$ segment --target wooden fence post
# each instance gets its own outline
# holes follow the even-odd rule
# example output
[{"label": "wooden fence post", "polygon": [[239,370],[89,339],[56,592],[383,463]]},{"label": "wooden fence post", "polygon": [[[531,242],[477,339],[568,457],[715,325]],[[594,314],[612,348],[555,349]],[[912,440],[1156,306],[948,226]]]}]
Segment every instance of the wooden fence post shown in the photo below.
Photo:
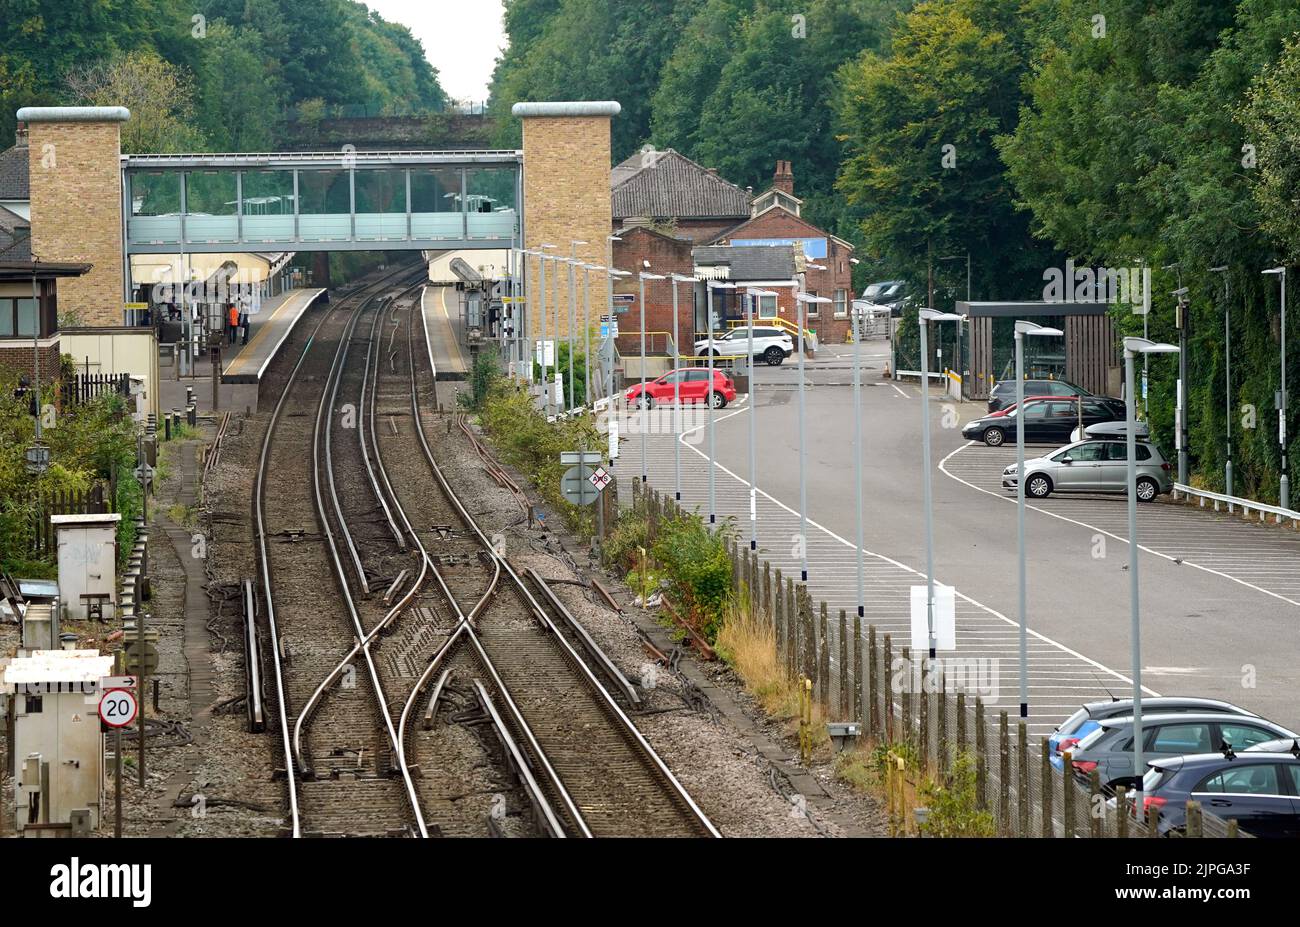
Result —
[{"label": "wooden fence post", "polygon": [[1011,835],[1010,794],[1010,752],[1008,715],[1005,710],[999,713],[999,794],[998,824],[1000,835]]},{"label": "wooden fence post", "polygon": [[817,675],[819,679],[819,691],[820,701],[829,716],[831,701],[830,652],[828,609],[827,603],[823,600],[820,604],[820,613],[818,629],[817,668]]},{"label": "wooden fence post", "polygon": [[912,687],[911,683],[912,677],[909,647],[903,647],[901,656],[906,675],[906,680],[901,691],[901,718],[899,739],[903,741],[912,741]]},{"label": "wooden fence post", "polygon": [[1051,750],[1048,738],[1041,738],[1041,787],[1040,802],[1041,824],[1041,837],[1050,838],[1054,836],[1054,830],[1052,816],[1054,782],[1053,769],[1050,762]]},{"label": "wooden fence post", "polygon": [[921,684],[916,694],[918,713],[918,737],[923,775],[930,775],[932,761],[930,729],[931,676],[934,667],[927,663],[927,658],[923,653],[920,657],[921,671]]},{"label": "wooden fence post", "polygon": [[977,696],[975,711],[976,788],[977,805],[982,810],[986,810],[988,806],[987,799],[987,735],[984,704],[981,697]]},{"label": "wooden fence post", "polygon": [[1073,763],[1071,753],[1067,751],[1062,754],[1063,759],[1062,796],[1063,834],[1067,839],[1075,837],[1074,804]]},{"label": "wooden fence post", "polygon": [[787,642],[786,659],[788,673],[792,679],[798,676],[797,670],[801,631],[799,613],[796,607],[796,599],[792,577],[786,577],[786,586]]},{"label": "wooden fence post", "polygon": [[956,694],[956,724],[955,745],[957,753],[964,753],[967,749],[966,695],[964,691],[958,690]]},{"label": "wooden fence post", "polygon": [[1030,837],[1031,829],[1029,750],[1027,736],[1027,723],[1022,719],[1017,722],[1017,764],[1018,768],[1017,789],[1017,806],[1019,814],[1019,823],[1018,836]]},{"label": "wooden fence post", "polygon": [[1089,805],[1087,814],[1089,822],[1090,837],[1097,838],[1103,836],[1102,827],[1103,821],[1101,813],[1105,807],[1104,803],[1097,800],[1102,796],[1100,777],[1095,768],[1089,773]]},{"label": "wooden fence post", "polygon": [[1116,808],[1117,812],[1116,827],[1116,833],[1119,838],[1127,838],[1129,834],[1129,816],[1127,808],[1127,790],[1122,784],[1116,787]]},{"label": "wooden fence post", "polygon": [[[778,664],[782,664],[784,660],[786,636],[788,632],[786,628],[783,587],[781,569],[776,569],[775,574],[775,584],[776,594],[774,599],[771,598],[771,587],[769,583],[766,593],[773,608],[771,613],[775,631]],[[766,563],[765,565],[765,574],[767,574]]]},{"label": "wooden fence post", "polygon": [[[883,656],[880,675],[881,679],[880,690],[882,700],[884,731],[885,740],[891,742],[896,739],[892,685],[893,672],[892,661],[892,642],[890,633],[883,636]],[[873,687],[872,695],[874,700],[876,693],[875,675],[873,672]],[[874,637],[874,625],[871,633]]]},{"label": "wooden fence post", "polygon": [[839,612],[839,670],[838,674],[839,716],[841,720],[857,720],[856,716],[851,715],[851,698],[849,668],[848,628],[846,610],[842,608]]},{"label": "wooden fence post", "polygon": [[[768,621],[772,623],[774,616],[773,608],[772,585],[772,576],[770,562],[764,560],[763,565],[762,596],[762,607]],[[778,572],[777,585],[779,589],[780,583],[779,572]]]},{"label": "wooden fence post", "polygon": [[950,767],[948,719],[948,697],[946,687],[946,673],[941,670],[939,678],[939,684],[936,726],[936,738],[939,774],[947,781],[947,777]]}]

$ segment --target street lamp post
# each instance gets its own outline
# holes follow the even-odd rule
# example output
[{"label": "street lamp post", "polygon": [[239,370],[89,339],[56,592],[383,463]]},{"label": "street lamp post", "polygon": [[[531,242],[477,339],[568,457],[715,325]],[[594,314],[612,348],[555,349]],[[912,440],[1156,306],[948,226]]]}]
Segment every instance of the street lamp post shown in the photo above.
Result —
[{"label": "street lamp post", "polygon": [[1264,275],[1276,275],[1280,277],[1281,291],[1280,341],[1281,361],[1281,387],[1276,405],[1278,410],[1278,430],[1281,455],[1280,506],[1284,509],[1289,509],[1289,485],[1287,453],[1286,419],[1288,404],[1287,390],[1286,341],[1286,289],[1287,267],[1281,266],[1263,271]]},{"label": "street lamp post", "polygon": [[[827,304],[833,301],[828,297],[810,296],[805,292],[799,292],[796,297],[799,308],[798,319],[799,329],[798,358],[799,430],[800,519],[801,581],[806,583],[808,579],[807,538],[806,432],[805,365],[805,355],[804,338],[806,327],[806,314],[805,306],[809,304]],[[815,265],[806,265],[819,269],[825,269]]]},{"label": "street lamp post", "polygon": [[675,480],[675,501],[680,503],[681,499],[680,431],[684,428],[681,411],[680,376],[677,361],[680,357],[678,305],[678,293],[677,284],[682,283],[694,284],[695,278],[674,273],[669,276],[672,280],[673,302],[673,346],[679,357],[674,359],[673,381],[674,385],[674,458]]},{"label": "street lamp post", "polygon": [[601,272],[607,270],[603,266],[584,263],[584,282],[583,287],[584,297],[584,403],[587,409],[591,410],[593,401],[591,383],[592,371],[590,312],[590,272],[594,270]]},{"label": "street lamp post", "polygon": [[708,414],[709,465],[708,472],[709,517],[710,525],[716,524],[715,465],[714,398],[715,394],[714,373],[714,360],[716,352],[714,337],[715,325],[712,294],[714,289],[737,289],[735,284],[709,280],[706,287],[707,291],[706,301],[707,313],[706,331],[708,348],[707,357],[707,384],[705,398]]},{"label": "street lamp post", "polygon": [[756,455],[756,403],[757,397],[756,366],[753,344],[753,312],[754,300],[777,295],[774,291],[750,288],[748,292],[750,298],[746,303],[746,322],[748,334],[748,360],[747,367],[749,378],[749,474],[750,478],[749,513],[751,531],[750,546],[751,551],[757,551],[757,478]]},{"label": "street lamp post", "polygon": [[932,321],[963,321],[965,317],[952,313],[946,313],[927,308],[919,310],[918,317],[920,331],[923,435],[923,503],[925,510],[925,530],[927,573],[927,620],[929,655],[932,660],[936,657],[936,642],[934,630],[934,575],[931,452],[928,367],[928,323]]},{"label": "street lamp post", "polygon": [[[601,354],[608,354],[605,363],[605,383],[604,394],[612,404],[613,394],[613,359],[614,341],[613,334],[616,317],[613,300],[613,286],[615,276],[627,276],[630,272],[616,270],[613,258],[613,242],[622,240],[618,235],[610,235],[605,237],[607,242],[607,317],[609,321],[607,332],[607,338]],[[608,351],[603,350],[607,347]]]},{"label": "street lamp post", "polygon": [[[650,402],[646,392],[646,325],[645,302],[645,281],[666,279],[663,275],[654,274],[643,271],[639,273],[640,285],[640,366],[641,388],[638,400],[640,408],[642,481],[643,485],[648,481],[648,472],[646,451],[648,424],[648,417],[646,413],[649,408]],[[643,266],[648,267],[650,262],[646,261]]]},{"label": "street lamp post", "polygon": [[552,416],[552,391],[548,380],[547,347],[546,284],[545,263],[548,258],[544,251],[557,247],[552,244],[540,244],[538,248],[539,268],[539,285],[538,289],[540,318],[540,344],[542,384],[545,396],[544,406],[545,414],[548,419]]},{"label": "street lamp post", "polygon": [[1155,343],[1143,338],[1129,337],[1124,339],[1124,350],[1126,385],[1126,431],[1127,507],[1128,513],[1131,632],[1131,669],[1133,681],[1134,759],[1135,788],[1140,791],[1143,777],[1141,679],[1139,580],[1139,566],[1136,509],[1136,419],[1134,391],[1134,358],[1139,352],[1145,357],[1152,354],[1178,353],[1178,347],[1169,344]]},{"label": "street lamp post", "polygon": [[581,240],[571,240],[571,255],[568,261],[569,267],[570,312],[569,319],[568,346],[569,379],[568,390],[568,407],[570,411],[575,408],[574,382],[574,351],[575,339],[577,295],[576,288],[576,272],[581,263],[577,258],[577,250],[579,246],[585,246],[588,242]]},{"label": "street lamp post", "polygon": [[1024,433],[1023,420],[1024,398],[1024,359],[1023,340],[1025,336],[1056,337],[1063,336],[1063,331],[1053,328],[1047,328],[1028,321],[1016,321],[1014,328],[1017,391],[1016,415],[1017,473],[1018,586],[1020,669],[1020,717],[1028,718],[1027,654],[1026,561],[1025,526]]}]

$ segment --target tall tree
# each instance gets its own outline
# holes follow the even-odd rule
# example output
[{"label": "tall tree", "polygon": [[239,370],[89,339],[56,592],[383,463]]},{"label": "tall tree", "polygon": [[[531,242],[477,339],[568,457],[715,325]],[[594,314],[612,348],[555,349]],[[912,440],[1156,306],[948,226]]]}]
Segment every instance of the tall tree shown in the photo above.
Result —
[{"label": "tall tree", "polygon": [[997,136],[1014,128],[1028,56],[1019,6],[1014,0],[929,0],[906,15],[894,33],[888,54],[868,53],[839,72],[842,85],[839,119],[846,152],[836,188],[862,212],[862,232],[870,251],[916,283],[924,285],[932,258],[971,252],[976,295],[1027,298],[1041,291],[1042,271],[1052,260],[1051,251],[1031,238],[1026,217],[1015,210],[1010,194],[1010,183],[995,146]]},{"label": "tall tree", "polygon": [[188,73],[162,59],[152,50],[140,50],[121,55],[108,61],[73,70],[67,77],[68,86],[76,103],[98,106],[123,105],[131,111],[131,118],[121,127],[121,146],[124,153],[185,151],[203,147],[202,133],[193,124],[193,88]]}]

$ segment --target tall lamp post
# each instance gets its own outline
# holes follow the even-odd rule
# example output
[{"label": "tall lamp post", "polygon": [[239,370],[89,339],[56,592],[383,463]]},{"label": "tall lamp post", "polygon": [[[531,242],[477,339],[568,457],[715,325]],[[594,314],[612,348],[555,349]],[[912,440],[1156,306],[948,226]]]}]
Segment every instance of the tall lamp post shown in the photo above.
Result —
[{"label": "tall lamp post", "polygon": [[1027,654],[1026,561],[1025,528],[1024,435],[1023,420],[1024,398],[1024,337],[1063,337],[1062,330],[1042,326],[1028,321],[1016,321],[1014,327],[1017,397],[1016,443],[1017,447],[1017,492],[1018,582],[1020,668],[1020,717],[1028,718]]},{"label": "tall lamp post", "polygon": [[[940,262],[960,261],[964,260],[966,265],[966,300],[968,304],[972,299],[972,290],[971,255],[968,250],[965,254],[939,258]],[[964,378],[964,366],[962,360],[961,342],[962,326],[958,324],[954,362],[958,376]]]},{"label": "tall lamp post", "polygon": [[1232,441],[1231,354],[1230,321],[1230,283],[1226,264],[1209,269],[1211,273],[1223,274],[1224,290],[1225,371],[1225,432],[1226,446],[1225,475],[1225,492],[1230,498],[1233,494]]},{"label": "tall lamp post", "polygon": [[713,305],[713,289],[735,290],[737,285],[731,283],[709,280],[706,287],[707,293],[706,303],[707,311],[707,321],[706,326],[708,343],[707,364],[707,384],[705,398],[708,414],[709,465],[708,472],[709,518],[710,525],[716,524],[715,460],[714,407],[715,402],[714,361],[716,350],[714,339],[715,323]]},{"label": "tall lamp post", "polygon": [[[640,289],[639,299],[640,307],[640,371],[641,387],[638,399],[640,408],[642,481],[644,486],[648,479],[647,456],[646,452],[648,423],[646,414],[651,403],[646,393],[646,324],[645,301],[645,280],[663,280],[666,276],[639,271]],[[649,261],[644,261],[644,266],[649,267]]]},{"label": "tall lamp post", "polygon": [[584,278],[583,290],[584,294],[584,404],[590,411],[593,402],[591,381],[592,370],[590,312],[590,273],[593,269],[598,272],[603,272],[607,269],[603,266],[583,262]]},{"label": "tall lamp post", "polygon": [[[810,304],[827,304],[832,302],[831,298],[809,295],[805,292],[799,292],[796,297],[799,308],[798,320],[799,328],[798,355],[799,429],[800,520],[801,580],[805,584],[808,579],[807,536],[806,428],[805,371],[805,351],[804,340],[807,313],[804,307]],[[822,269],[817,265],[808,264],[807,266]]]},{"label": "tall lamp post", "polygon": [[571,240],[571,255],[567,262],[569,266],[569,281],[570,307],[568,340],[568,364],[569,368],[568,379],[568,407],[570,411],[575,407],[574,382],[574,354],[577,298],[576,283],[577,268],[582,265],[577,256],[577,250],[579,246],[585,246],[588,242],[581,240]]},{"label": "tall lamp post", "polygon": [[777,295],[774,291],[751,288],[747,290],[749,298],[746,302],[746,322],[748,338],[747,356],[748,355],[747,367],[749,378],[749,472],[750,479],[749,506],[749,514],[751,531],[750,546],[751,551],[757,551],[757,478],[756,455],[756,373],[757,369],[753,345],[753,331],[754,323],[753,312],[754,300]]},{"label": "tall lamp post", "polygon": [[672,282],[673,300],[673,345],[678,357],[674,359],[673,381],[674,385],[674,414],[675,418],[674,439],[675,501],[680,503],[681,499],[680,433],[684,426],[681,413],[680,372],[677,368],[681,353],[679,341],[678,291],[677,284],[682,283],[695,284],[695,277],[673,273],[669,275]]},{"label": "tall lamp post", "polygon": [[[553,396],[548,377],[547,350],[548,336],[546,306],[546,283],[545,262],[549,257],[545,251],[557,247],[553,244],[539,244],[537,251],[539,262],[539,285],[538,289],[540,316],[540,353],[542,384],[545,396],[544,408],[547,419],[552,418]],[[558,313],[558,304],[555,311]]]},{"label": "tall lamp post", "polygon": [[[614,341],[613,334],[616,316],[613,298],[614,277],[619,276],[628,276],[630,272],[616,270],[613,257],[614,242],[623,240],[620,236],[609,234],[606,238],[607,248],[606,274],[607,286],[607,315],[609,322],[607,332],[609,336],[602,348],[608,347],[608,355],[605,365],[606,386],[603,392],[612,402],[613,392],[613,357]],[[607,353],[602,349],[602,355]]]},{"label": "tall lamp post", "polygon": [[965,318],[959,314],[941,312],[928,308],[919,310],[918,319],[920,332],[923,435],[923,501],[925,512],[925,532],[927,572],[927,622],[929,655],[932,660],[936,657],[936,642],[934,630],[934,600],[933,510],[932,503],[931,444],[930,430],[931,424],[929,409],[928,322],[949,321],[962,322]]},{"label": "tall lamp post", "polygon": [[[865,618],[865,575],[863,461],[864,452],[862,431],[861,358],[862,341],[865,335],[864,322],[865,307],[860,311],[851,299],[850,306],[854,345],[854,377],[853,381],[854,397],[854,456],[856,527],[857,614],[859,618]],[[861,262],[855,258],[849,258],[854,266]]]},{"label": "tall lamp post", "polygon": [[1124,350],[1126,385],[1126,426],[1127,512],[1128,516],[1131,630],[1131,670],[1133,682],[1134,760],[1135,789],[1141,790],[1143,774],[1142,731],[1142,699],[1140,640],[1139,569],[1136,510],[1137,506],[1136,483],[1136,417],[1134,391],[1135,382],[1134,361],[1136,354],[1141,353],[1145,358],[1152,354],[1179,353],[1179,347],[1169,344],[1152,342],[1145,338],[1127,337],[1123,340]]},{"label": "tall lamp post", "polygon": [[1284,509],[1289,509],[1289,482],[1287,462],[1287,448],[1286,419],[1288,404],[1286,374],[1287,376],[1286,353],[1286,289],[1287,267],[1281,266],[1263,271],[1263,275],[1276,275],[1280,277],[1281,291],[1280,343],[1281,357],[1281,385],[1276,404],[1278,411],[1278,431],[1281,454],[1280,505]]}]

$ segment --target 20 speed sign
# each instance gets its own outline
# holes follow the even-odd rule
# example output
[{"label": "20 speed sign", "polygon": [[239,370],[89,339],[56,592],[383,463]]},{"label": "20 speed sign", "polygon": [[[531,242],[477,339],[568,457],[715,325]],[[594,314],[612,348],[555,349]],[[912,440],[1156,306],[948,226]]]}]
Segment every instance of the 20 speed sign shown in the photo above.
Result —
[{"label": "20 speed sign", "polygon": [[98,704],[98,713],[101,720],[108,726],[118,728],[127,726],[134,721],[138,710],[137,701],[133,691],[126,689],[112,689],[103,693]]}]

